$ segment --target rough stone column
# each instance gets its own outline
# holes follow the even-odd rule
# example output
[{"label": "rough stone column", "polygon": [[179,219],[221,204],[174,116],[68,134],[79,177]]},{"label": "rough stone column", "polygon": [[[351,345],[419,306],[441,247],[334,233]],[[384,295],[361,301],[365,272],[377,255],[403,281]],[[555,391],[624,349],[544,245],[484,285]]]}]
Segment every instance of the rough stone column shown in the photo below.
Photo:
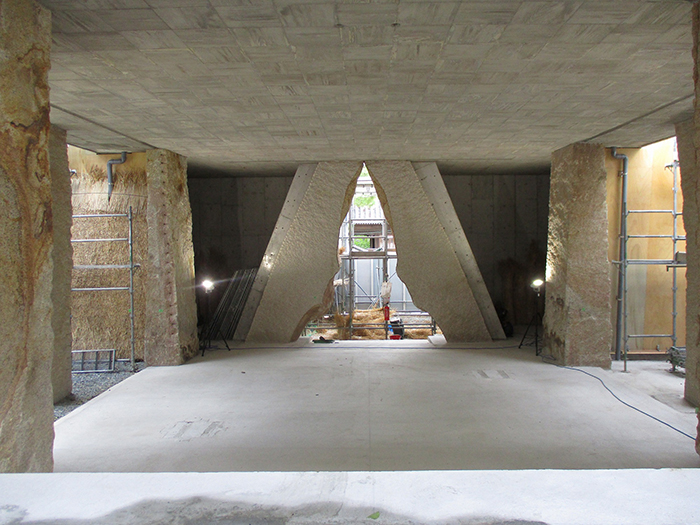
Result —
[{"label": "rough stone column", "polygon": [[686,348],[687,352],[686,367],[685,396],[688,401],[698,406],[700,405],[700,247],[700,229],[699,225],[700,209],[700,181],[697,170],[697,149],[694,142],[695,128],[692,119],[676,125],[676,134],[681,172],[681,182],[683,197],[683,218],[686,235],[687,267],[686,272]]},{"label": "rough stone column", "polygon": [[145,359],[148,365],[180,365],[198,351],[197,327],[197,316],[195,298],[194,254],[192,240],[192,222],[187,183],[186,158],[169,151],[160,149],[147,151],[148,202],[147,207],[148,239],[145,344]]},{"label": "rough stone column", "polygon": [[[262,262],[238,329],[246,341],[284,343],[296,340],[305,326],[312,318],[325,312],[333,299],[332,281],[339,268],[338,245],[339,230],[354,195],[355,183],[363,165],[359,162],[322,162],[316,165],[303,165],[298,170]],[[242,323],[246,323],[249,315],[252,319],[249,331],[245,332]]]},{"label": "rough stone column", "polygon": [[54,347],[52,367],[53,398],[55,403],[70,394],[72,389],[71,364],[72,335],[71,330],[71,299],[72,257],[71,235],[72,215],[71,192],[71,183],[66,144],[66,131],[51,125],[49,150],[51,177],[53,230],[54,234],[53,247],[53,285],[51,298],[53,303],[52,324],[54,336]]},{"label": "rough stone column", "polygon": [[52,470],[53,414],[51,372],[53,344],[51,292],[53,275],[52,244],[51,183],[48,152],[49,132],[49,101],[48,72],[50,65],[51,22],[49,12],[29,0],[5,0],[0,3],[0,136],[0,309],[3,317],[0,328],[0,472],[36,472]]},{"label": "rough stone column", "polygon": [[561,364],[577,366],[594,366],[609,367],[612,336],[610,301],[611,283],[609,275],[606,188],[605,151],[603,146],[597,144],[577,143],[558,150],[552,154],[549,209],[549,226],[547,260],[546,304],[544,319],[544,347]]}]

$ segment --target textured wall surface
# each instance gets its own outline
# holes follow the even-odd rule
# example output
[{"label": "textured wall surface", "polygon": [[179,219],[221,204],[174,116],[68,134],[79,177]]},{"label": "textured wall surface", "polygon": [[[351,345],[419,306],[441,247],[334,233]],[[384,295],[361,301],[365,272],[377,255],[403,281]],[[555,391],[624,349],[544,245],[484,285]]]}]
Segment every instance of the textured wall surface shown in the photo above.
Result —
[{"label": "textured wall surface", "polygon": [[545,348],[560,364],[609,367],[612,338],[612,328],[610,320],[610,282],[608,254],[608,228],[606,198],[605,150],[602,145],[577,143],[552,153],[552,168],[550,186],[550,207],[548,249],[547,253],[546,304],[544,319]]},{"label": "textured wall surface", "polygon": [[453,247],[431,204],[411,163],[404,161],[375,161],[366,163],[387,218],[393,231],[397,250],[397,273],[409,290],[414,303],[422,310],[430,312],[449,341],[489,341],[491,337]]},{"label": "textured wall surface", "polygon": [[0,472],[52,471],[53,416],[51,366],[54,343],[53,339],[51,294],[53,275],[52,252],[53,231],[51,208],[51,183],[48,150],[50,127],[48,73],[50,62],[49,54],[51,39],[50,15],[33,1],[9,0],[0,3],[0,119],[0,233],[0,311],[3,317],[0,328]]},{"label": "textured wall surface", "polygon": [[71,362],[72,337],[71,330],[71,281],[73,265],[71,239],[72,209],[71,200],[71,184],[66,147],[66,132],[52,125],[50,135],[49,149],[52,193],[52,212],[54,237],[52,258],[53,262],[53,284],[51,300],[53,305],[52,324],[54,336],[54,349],[52,367],[53,400],[58,401],[69,395],[72,389]]},{"label": "textured wall surface", "polygon": [[[283,342],[295,341],[309,320],[327,309],[332,299],[332,289],[329,285],[339,269],[338,250],[338,236],[340,227],[349,207],[361,168],[361,162],[324,162],[317,164],[306,185],[292,186],[278,223],[278,228],[286,227],[286,232],[279,236],[280,246],[274,254],[269,247],[262,265],[268,264],[267,279],[258,308],[255,312],[246,341]],[[286,210],[296,208],[296,213],[288,214]]]},{"label": "textured wall surface", "polygon": [[259,266],[284,203],[293,178],[289,177],[237,177],[233,178],[211,178],[189,179],[188,184],[193,216],[193,237],[195,248],[195,261],[198,273],[209,271],[217,278],[228,278],[238,269],[255,268]]},{"label": "textured wall surface", "polygon": [[[113,166],[114,190],[109,202],[107,196],[107,162],[111,159],[119,159],[121,155],[99,155],[69,146],[69,166],[74,172],[71,177],[73,210],[75,214],[126,214],[131,206],[133,217],[133,247],[135,264],[140,265],[134,274],[135,355],[138,360],[143,358],[147,245],[148,241],[146,218],[147,198],[146,153],[129,153],[125,163]],[[72,333],[74,350],[95,349],[116,349],[118,358],[130,359],[130,299],[127,291],[79,291],[72,294]],[[129,264],[128,242],[73,243],[73,260],[75,265],[107,264],[116,265]],[[128,234],[128,219],[123,217],[75,218],[72,227],[72,239],[103,238],[126,238]],[[129,271],[125,269],[86,269],[74,268],[73,273],[74,288],[93,287],[129,286]]]},{"label": "textured wall surface", "polygon": [[[219,283],[209,297],[212,312],[226,290],[226,282],[236,270],[259,267],[283,205],[293,177],[233,177],[227,178],[189,178],[188,184],[192,213],[196,276],[198,283],[207,278]],[[202,287],[197,287],[197,294],[201,322],[206,317],[207,299]]]},{"label": "textured wall surface", "polygon": [[174,365],[182,363],[196,353],[198,348],[194,271],[194,255],[192,241],[192,219],[188,191],[185,158],[166,150],[148,150],[147,156],[148,200],[147,208],[148,238],[145,345],[145,358],[148,365]]},{"label": "textured wall surface", "polygon": [[698,177],[697,160],[697,151],[700,144],[695,126],[691,120],[676,125],[679,159],[681,165],[682,177],[681,181],[684,200],[683,215],[686,232],[687,265],[686,274],[687,283],[686,296],[686,348],[687,352],[686,367],[685,398],[695,405],[700,407],[700,226],[699,222],[700,214],[700,181]]},{"label": "textured wall surface", "polygon": [[508,320],[514,324],[527,325],[535,313],[532,291],[529,286],[533,279],[544,276],[547,238],[549,183],[550,173],[522,175],[474,175],[442,176],[486,285],[495,304],[508,310]]}]

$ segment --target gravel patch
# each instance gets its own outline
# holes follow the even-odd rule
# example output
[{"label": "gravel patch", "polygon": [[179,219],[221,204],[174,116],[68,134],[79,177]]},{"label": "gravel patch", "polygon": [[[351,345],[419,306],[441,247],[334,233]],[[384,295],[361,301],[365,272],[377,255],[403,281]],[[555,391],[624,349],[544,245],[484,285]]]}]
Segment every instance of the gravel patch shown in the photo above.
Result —
[{"label": "gravel patch", "polygon": [[72,373],[72,394],[68,396],[54,405],[54,421],[66,415],[83,404],[104,392],[115,385],[137,373],[146,367],[143,362],[136,362],[136,372],[132,372],[130,363],[124,363],[118,362],[116,365],[116,371],[108,373]]}]

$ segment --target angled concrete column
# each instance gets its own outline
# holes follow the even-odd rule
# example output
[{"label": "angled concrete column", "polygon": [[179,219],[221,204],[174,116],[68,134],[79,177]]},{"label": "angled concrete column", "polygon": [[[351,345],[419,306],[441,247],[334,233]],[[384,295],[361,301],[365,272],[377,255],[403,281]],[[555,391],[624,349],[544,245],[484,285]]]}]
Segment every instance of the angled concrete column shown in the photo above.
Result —
[{"label": "angled concrete column", "polygon": [[52,369],[53,399],[57,402],[69,395],[72,389],[71,364],[72,335],[71,330],[71,299],[72,257],[71,235],[72,215],[71,192],[71,181],[68,163],[66,139],[66,131],[51,125],[49,149],[52,195],[52,213],[54,237],[52,258],[53,262],[52,315],[52,325],[54,336],[54,347]]},{"label": "angled concrete column", "polygon": [[147,207],[148,241],[147,287],[146,295],[145,358],[148,365],[175,365],[183,363],[197,352],[198,347],[196,306],[195,302],[194,255],[192,241],[192,222],[187,183],[186,158],[169,151],[160,149],[147,151],[148,202]]},{"label": "angled concrete column", "polygon": [[0,3],[0,149],[0,311],[3,317],[0,328],[0,472],[35,472],[52,470],[53,416],[51,366],[54,344],[52,326],[52,288],[53,274],[52,253],[53,231],[51,204],[52,194],[48,152],[49,134],[49,90],[47,77],[50,64],[49,52],[51,41],[50,14],[31,0],[7,0]]},{"label": "angled concrete column", "polygon": [[470,287],[492,339],[502,340],[506,338],[501,324],[475,258],[472,251],[436,163],[432,162],[412,163],[422,187],[442,227],[446,233]]},{"label": "angled concrete column", "polygon": [[550,190],[549,231],[547,257],[546,302],[544,320],[544,347],[561,364],[577,366],[594,366],[609,367],[612,336],[610,301],[611,283],[609,275],[606,190],[605,149],[599,144],[576,143],[552,153]]},{"label": "angled concrete column", "polygon": [[[397,251],[397,274],[406,285],[416,306],[432,315],[449,341],[488,341],[492,338],[470,284],[444,224],[442,224],[436,210],[436,203],[432,202],[412,164],[406,161],[373,161],[366,164],[393,232]],[[470,271],[476,283],[481,277],[477,268]],[[438,189],[433,178],[430,194],[437,195]],[[423,181],[427,186],[431,186],[430,181]],[[447,194],[445,189],[443,199]]]},{"label": "angled concrete column", "polygon": [[332,281],[339,268],[338,247],[339,230],[354,195],[355,183],[363,165],[359,162],[322,162],[315,165],[303,165],[298,169],[272,236],[237,330],[236,338],[248,341],[284,343],[296,340],[309,320],[325,311],[333,298]]}]

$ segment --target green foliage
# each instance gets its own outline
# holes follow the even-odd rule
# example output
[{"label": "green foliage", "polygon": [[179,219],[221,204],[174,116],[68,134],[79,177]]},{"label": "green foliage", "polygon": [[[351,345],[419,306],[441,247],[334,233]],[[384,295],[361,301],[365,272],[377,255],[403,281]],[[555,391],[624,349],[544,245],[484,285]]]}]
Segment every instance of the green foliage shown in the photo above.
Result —
[{"label": "green foliage", "polygon": [[371,207],[375,204],[376,198],[374,195],[356,195],[354,198],[354,205],[361,208]]},{"label": "green foliage", "polygon": [[364,249],[369,249],[371,241],[369,237],[367,236],[359,236],[353,238],[353,244],[358,247]]}]

